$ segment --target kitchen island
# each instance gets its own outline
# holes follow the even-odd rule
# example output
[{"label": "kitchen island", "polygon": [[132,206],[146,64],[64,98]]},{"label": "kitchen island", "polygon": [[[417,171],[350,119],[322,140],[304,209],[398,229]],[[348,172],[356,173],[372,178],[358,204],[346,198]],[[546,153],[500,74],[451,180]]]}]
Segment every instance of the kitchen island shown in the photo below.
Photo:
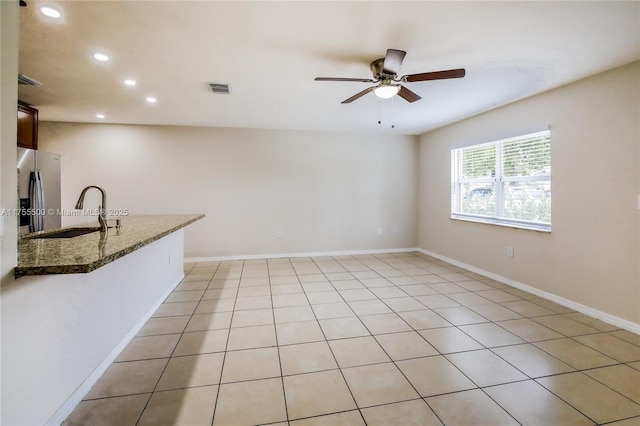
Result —
[{"label": "kitchen island", "polygon": [[[3,285],[0,299],[2,319],[2,423],[15,425],[60,424],[81,400],[132,339],[148,339],[136,335],[183,278],[185,226],[196,227],[203,214],[189,215],[158,215],[121,217],[122,229],[109,228],[105,236],[98,231],[72,238],[42,239],[23,238],[19,243],[19,260],[14,272],[18,279]],[[108,226],[115,225],[115,221],[109,218]]]},{"label": "kitchen island", "polygon": [[[29,234],[20,239],[18,245],[18,265],[13,272],[16,278],[28,275],[37,275],[87,273],[114,261],[201,219],[205,216],[201,215],[163,215],[127,216],[120,218],[122,229],[110,227],[106,235],[102,234],[98,231],[71,238],[46,238],[47,235],[53,234],[60,230],[50,230]],[[63,229],[78,229],[77,226]]]}]

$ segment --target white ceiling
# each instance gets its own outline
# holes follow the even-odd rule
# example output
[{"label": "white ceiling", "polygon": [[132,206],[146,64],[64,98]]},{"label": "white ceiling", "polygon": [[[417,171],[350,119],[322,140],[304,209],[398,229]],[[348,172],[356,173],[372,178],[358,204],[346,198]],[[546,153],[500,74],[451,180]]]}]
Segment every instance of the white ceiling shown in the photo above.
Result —
[{"label": "white ceiling", "polygon": [[[41,120],[285,129],[294,129],[417,134],[547,90],[640,59],[640,11],[638,1],[546,2],[418,2],[321,2],[115,1],[27,1],[29,6],[21,8],[19,72],[43,83],[37,87],[19,86],[19,98],[38,107]],[[466,67],[466,78],[406,84],[424,99],[411,104],[400,98],[380,102],[372,93],[348,105],[339,102],[369,86],[358,82],[315,82],[315,76],[372,78],[368,63],[385,55],[387,47],[408,51],[400,75]],[[57,22],[42,16],[37,8],[44,3],[56,6],[64,16]],[[231,95],[212,94],[206,82],[231,83]],[[98,63],[91,56],[94,51],[104,51],[112,57],[108,63]],[[125,77],[139,81],[134,89],[123,85]],[[159,100],[152,106],[144,101],[151,94]],[[105,120],[97,120],[94,114],[105,113]]]}]

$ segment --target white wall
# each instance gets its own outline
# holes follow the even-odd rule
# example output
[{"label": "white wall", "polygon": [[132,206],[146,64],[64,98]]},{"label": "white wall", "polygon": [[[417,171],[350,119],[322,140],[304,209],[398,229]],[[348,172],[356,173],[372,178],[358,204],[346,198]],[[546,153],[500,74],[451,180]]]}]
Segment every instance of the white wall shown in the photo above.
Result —
[{"label": "white wall", "polygon": [[[522,283],[635,323],[640,324],[640,212],[637,205],[640,192],[640,128],[639,63],[634,63],[480,115],[421,136],[420,140],[419,215],[419,246],[424,249]],[[548,234],[454,220],[450,219],[450,149],[543,128],[548,125],[552,128],[552,233]],[[515,247],[515,258],[506,257],[506,246]]]},{"label": "white wall", "polygon": [[[16,141],[17,137],[17,85],[18,63],[18,25],[19,9],[18,2],[0,1],[0,27],[1,31],[0,40],[1,45],[0,76],[0,139],[0,208],[13,209],[17,207]],[[4,235],[0,239],[0,277],[3,283],[12,280],[12,271],[17,262],[17,220],[15,215],[10,215],[2,218],[4,222]]]},{"label": "white wall", "polygon": [[[16,149],[17,129],[16,111],[17,103],[18,45],[18,27],[19,9],[18,2],[0,1],[0,150],[0,208],[15,208],[17,199]],[[6,282],[13,282],[12,271],[17,262],[17,222],[15,216],[7,216],[0,218],[3,222],[3,235],[0,239],[0,277],[3,287]],[[4,356],[0,351],[0,378],[4,373]],[[0,303],[0,324],[7,320]],[[4,385],[0,385],[0,399],[6,394],[7,390]],[[0,419],[7,408],[0,404]],[[4,339],[0,343],[0,347],[4,347]]]},{"label": "white wall", "polygon": [[[316,132],[158,126],[82,124],[40,122],[39,146],[42,150],[61,153],[63,208],[73,208],[82,187],[91,184],[103,186],[108,193],[108,208],[128,208],[133,214],[176,213],[205,213],[207,217],[186,230],[185,257],[198,257],[383,249],[415,247],[417,242],[417,138],[412,136],[362,135]],[[85,207],[98,206],[98,192],[85,202]],[[277,229],[283,230],[283,239],[276,239]],[[397,224],[400,233],[392,232]],[[377,234],[378,227],[382,228],[382,235]]]}]

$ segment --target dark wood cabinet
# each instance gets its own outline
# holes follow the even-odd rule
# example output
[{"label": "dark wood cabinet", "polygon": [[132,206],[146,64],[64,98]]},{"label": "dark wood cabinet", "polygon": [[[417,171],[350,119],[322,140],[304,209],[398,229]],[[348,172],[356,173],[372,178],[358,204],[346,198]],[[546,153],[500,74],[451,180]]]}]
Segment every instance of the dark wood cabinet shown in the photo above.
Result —
[{"label": "dark wood cabinet", "polygon": [[19,101],[17,109],[17,145],[24,148],[37,149],[38,137],[38,110],[27,104]]}]

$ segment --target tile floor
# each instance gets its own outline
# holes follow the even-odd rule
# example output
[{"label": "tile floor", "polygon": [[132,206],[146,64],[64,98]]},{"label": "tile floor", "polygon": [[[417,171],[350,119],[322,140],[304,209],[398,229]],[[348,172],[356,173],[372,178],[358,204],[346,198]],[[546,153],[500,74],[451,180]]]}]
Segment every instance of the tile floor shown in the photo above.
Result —
[{"label": "tile floor", "polygon": [[186,276],[66,421],[65,425],[354,425],[587,425],[591,424],[640,425],[640,336],[593,319],[553,303],[419,253],[211,262],[184,265]]}]

